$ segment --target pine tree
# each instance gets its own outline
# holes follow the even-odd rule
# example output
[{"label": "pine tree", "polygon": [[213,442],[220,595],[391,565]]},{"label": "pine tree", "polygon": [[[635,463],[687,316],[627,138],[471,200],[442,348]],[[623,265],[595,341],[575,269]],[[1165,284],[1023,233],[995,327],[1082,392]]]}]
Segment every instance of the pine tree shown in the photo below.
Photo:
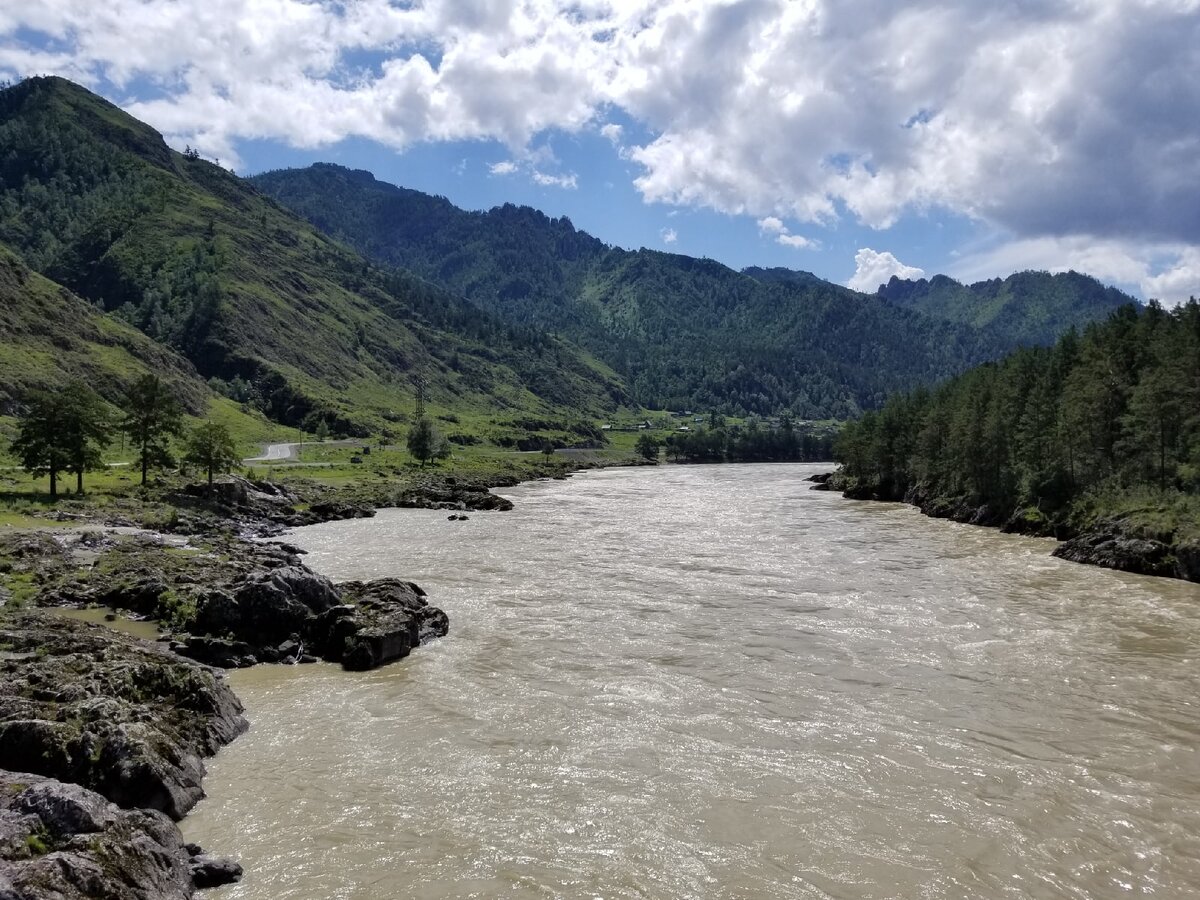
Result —
[{"label": "pine tree", "polygon": [[103,466],[101,450],[108,443],[110,427],[100,398],[82,383],[72,383],[59,392],[42,392],[31,396],[25,415],[21,417],[18,435],[11,449],[25,469],[36,477],[50,475],[50,497],[56,497],[58,474],[64,471],[75,472],[77,479],[77,493],[83,493],[83,473]]},{"label": "pine tree", "polygon": [[208,422],[198,426],[189,434],[185,458],[188,461],[206,470],[208,484],[212,486],[215,472],[225,473],[239,461],[235,444],[227,427],[219,423]]},{"label": "pine tree", "polygon": [[130,437],[138,451],[138,461],[141,472],[141,485],[147,484],[149,467],[165,467],[174,463],[170,451],[170,438],[179,434],[182,427],[182,410],[179,403],[156,375],[146,375],[139,379],[129,391],[124,404],[125,414],[119,427]]}]

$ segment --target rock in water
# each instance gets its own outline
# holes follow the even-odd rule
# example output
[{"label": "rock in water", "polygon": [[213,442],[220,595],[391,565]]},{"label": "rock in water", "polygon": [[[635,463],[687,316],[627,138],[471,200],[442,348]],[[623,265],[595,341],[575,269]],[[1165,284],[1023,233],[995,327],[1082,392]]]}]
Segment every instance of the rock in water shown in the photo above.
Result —
[{"label": "rock in water", "polygon": [[350,582],[340,585],[342,597],[350,603],[331,608],[319,620],[325,632],[319,639],[317,650],[328,660],[341,662],[344,668],[352,670],[372,669],[406,656],[418,645],[448,632],[448,618],[441,610],[429,606],[421,587],[392,577],[366,583]]},{"label": "rock in water", "polygon": [[225,857],[213,857],[206,854],[199,854],[192,858],[190,869],[193,882],[196,888],[203,889],[216,887],[240,881],[243,874],[243,868],[237,862]]}]

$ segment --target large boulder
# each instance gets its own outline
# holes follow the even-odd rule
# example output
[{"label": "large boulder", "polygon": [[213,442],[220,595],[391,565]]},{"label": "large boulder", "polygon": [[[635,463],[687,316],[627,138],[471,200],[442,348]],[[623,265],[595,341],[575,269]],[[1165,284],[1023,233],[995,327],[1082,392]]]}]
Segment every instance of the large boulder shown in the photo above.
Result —
[{"label": "large boulder", "polygon": [[351,602],[329,609],[319,620],[320,633],[317,637],[317,649],[327,660],[339,662],[348,670],[367,670],[401,659],[422,643],[448,633],[448,617],[441,610],[428,606],[424,591],[414,583],[386,577],[369,583],[350,582],[340,585],[342,598]]}]

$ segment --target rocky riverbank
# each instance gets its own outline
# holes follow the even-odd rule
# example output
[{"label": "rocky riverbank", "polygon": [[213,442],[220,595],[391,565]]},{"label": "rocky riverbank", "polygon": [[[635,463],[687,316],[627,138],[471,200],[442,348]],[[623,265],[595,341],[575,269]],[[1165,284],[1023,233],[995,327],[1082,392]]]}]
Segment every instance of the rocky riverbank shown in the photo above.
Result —
[{"label": "rocky riverbank", "polygon": [[135,639],[100,626],[75,622],[50,612],[14,612],[0,618],[0,848],[0,900],[115,898],[162,900],[191,897],[194,889],[236,879],[241,869],[231,861],[208,858],[198,847],[186,845],[175,823],[202,797],[203,759],[246,730],[241,704],[215,671],[180,657],[159,645]]},{"label": "rocky riverbank", "polygon": [[[241,875],[235,862],[206,857],[199,848],[185,845],[174,824],[202,797],[203,760],[247,728],[239,704],[217,669],[268,663],[334,662],[353,670],[370,669],[403,658],[420,645],[448,633],[449,617],[428,602],[420,586],[396,579],[338,585],[304,565],[301,551],[284,543],[256,540],[294,526],[374,514],[375,505],[435,507],[454,511],[511,508],[511,503],[489,492],[491,481],[440,477],[401,489],[303,490],[234,477],[216,485],[185,486],[146,501],[68,513],[78,526],[67,531],[9,531],[0,540],[0,900],[191,897],[194,891]],[[147,642],[33,607],[107,607],[113,615],[153,619],[164,632],[157,642]],[[171,515],[148,515],[166,503]]]},{"label": "rocky riverbank", "polygon": [[1180,538],[1174,531],[1155,530],[1119,517],[1097,517],[1080,526],[1047,520],[1035,510],[1022,510],[1010,515],[1004,515],[988,506],[971,503],[969,499],[930,496],[919,487],[912,488],[901,497],[892,497],[875,486],[850,483],[836,472],[810,476],[814,490],[839,491],[848,499],[902,502],[915,506],[925,515],[968,524],[999,528],[1003,532],[1055,538],[1061,542],[1051,551],[1054,556],[1071,561],[1139,574],[1200,582],[1200,543]]},{"label": "rocky riverbank", "polygon": [[146,529],[166,533],[186,535],[234,534],[249,538],[278,536],[291,528],[344,519],[372,517],[378,508],[429,508],[459,511],[512,509],[511,502],[491,492],[491,488],[518,484],[521,478],[501,473],[473,476],[433,473],[377,484],[362,482],[336,487],[312,481],[294,480],[284,484],[229,475],[213,485],[193,484],[135,492],[98,503],[90,499],[63,499],[50,515],[65,524]]}]

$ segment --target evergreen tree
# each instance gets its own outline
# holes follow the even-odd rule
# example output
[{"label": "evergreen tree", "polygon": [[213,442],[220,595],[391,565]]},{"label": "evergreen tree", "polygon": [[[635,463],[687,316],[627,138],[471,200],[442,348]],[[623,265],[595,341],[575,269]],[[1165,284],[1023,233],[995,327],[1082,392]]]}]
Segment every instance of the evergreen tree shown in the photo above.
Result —
[{"label": "evergreen tree", "polygon": [[76,382],[57,392],[42,392],[31,397],[26,414],[21,417],[18,434],[12,448],[14,455],[21,460],[23,467],[36,477],[50,475],[50,496],[57,497],[57,477],[61,471],[76,473],[76,492],[83,493],[83,473],[103,466],[102,449],[108,442],[111,427],[104,410],[103,401],[83,384]]},{"label": "evergreen tree", "polygon": [[170,451],[170,439],[179,434],[182,427],[182,410],[178,401],[156,375],[147,375],[140,378],[128,392],[124,405],[125,413],[119,427],[127,434],[137,449],[142,485],[147,483],[149,468],[171,466],[174,461]]},{"label": "evergreen tree", "polygon": [[68,469],[76,474],[76,493],[83,494],[83,472],[104,468],[102,450],[110,440],[113,426],[106,412],[102,399],[83,384],[76,382],[66,388],[67,397],[66,442],[68,454]]},{"label": "evergreen tree", "polygon": [[908,487],[920,486],[920,496],[986,507],[997,520],[1020,512],[1025,522],[1062,523],[1098,499],[1144,488],[1188,494],[1200,489],[1200,304],[1195,299],[1169,312],[1157,304],[1118,310],[1106,323],[1090,326],[1081,334],[1069,330],[1054,348],[1023,349],[998,363],[984,365],[947,382],[920,399],[920,394],[893,396],[878,413],[870,413],[844,428],[836,453],[852,490],[858,495],[900,499]]},{"label": "evergreen tree", "polygon": [[234,441],[227,427],[219,423],[208,422],[195,427],[188,436],[185,459],[190,462],[206,470],[208,484],[212,486],[215,472],[225,473],[240,460]]},{"label": "evergreen tree", "polygon": [[429,461],[447,458],[450,452],[448,443],[433,424],[427,417],[422,416],[411,426],[407,439],[407,448],[412,455],[421,462],[422,469]]}]

